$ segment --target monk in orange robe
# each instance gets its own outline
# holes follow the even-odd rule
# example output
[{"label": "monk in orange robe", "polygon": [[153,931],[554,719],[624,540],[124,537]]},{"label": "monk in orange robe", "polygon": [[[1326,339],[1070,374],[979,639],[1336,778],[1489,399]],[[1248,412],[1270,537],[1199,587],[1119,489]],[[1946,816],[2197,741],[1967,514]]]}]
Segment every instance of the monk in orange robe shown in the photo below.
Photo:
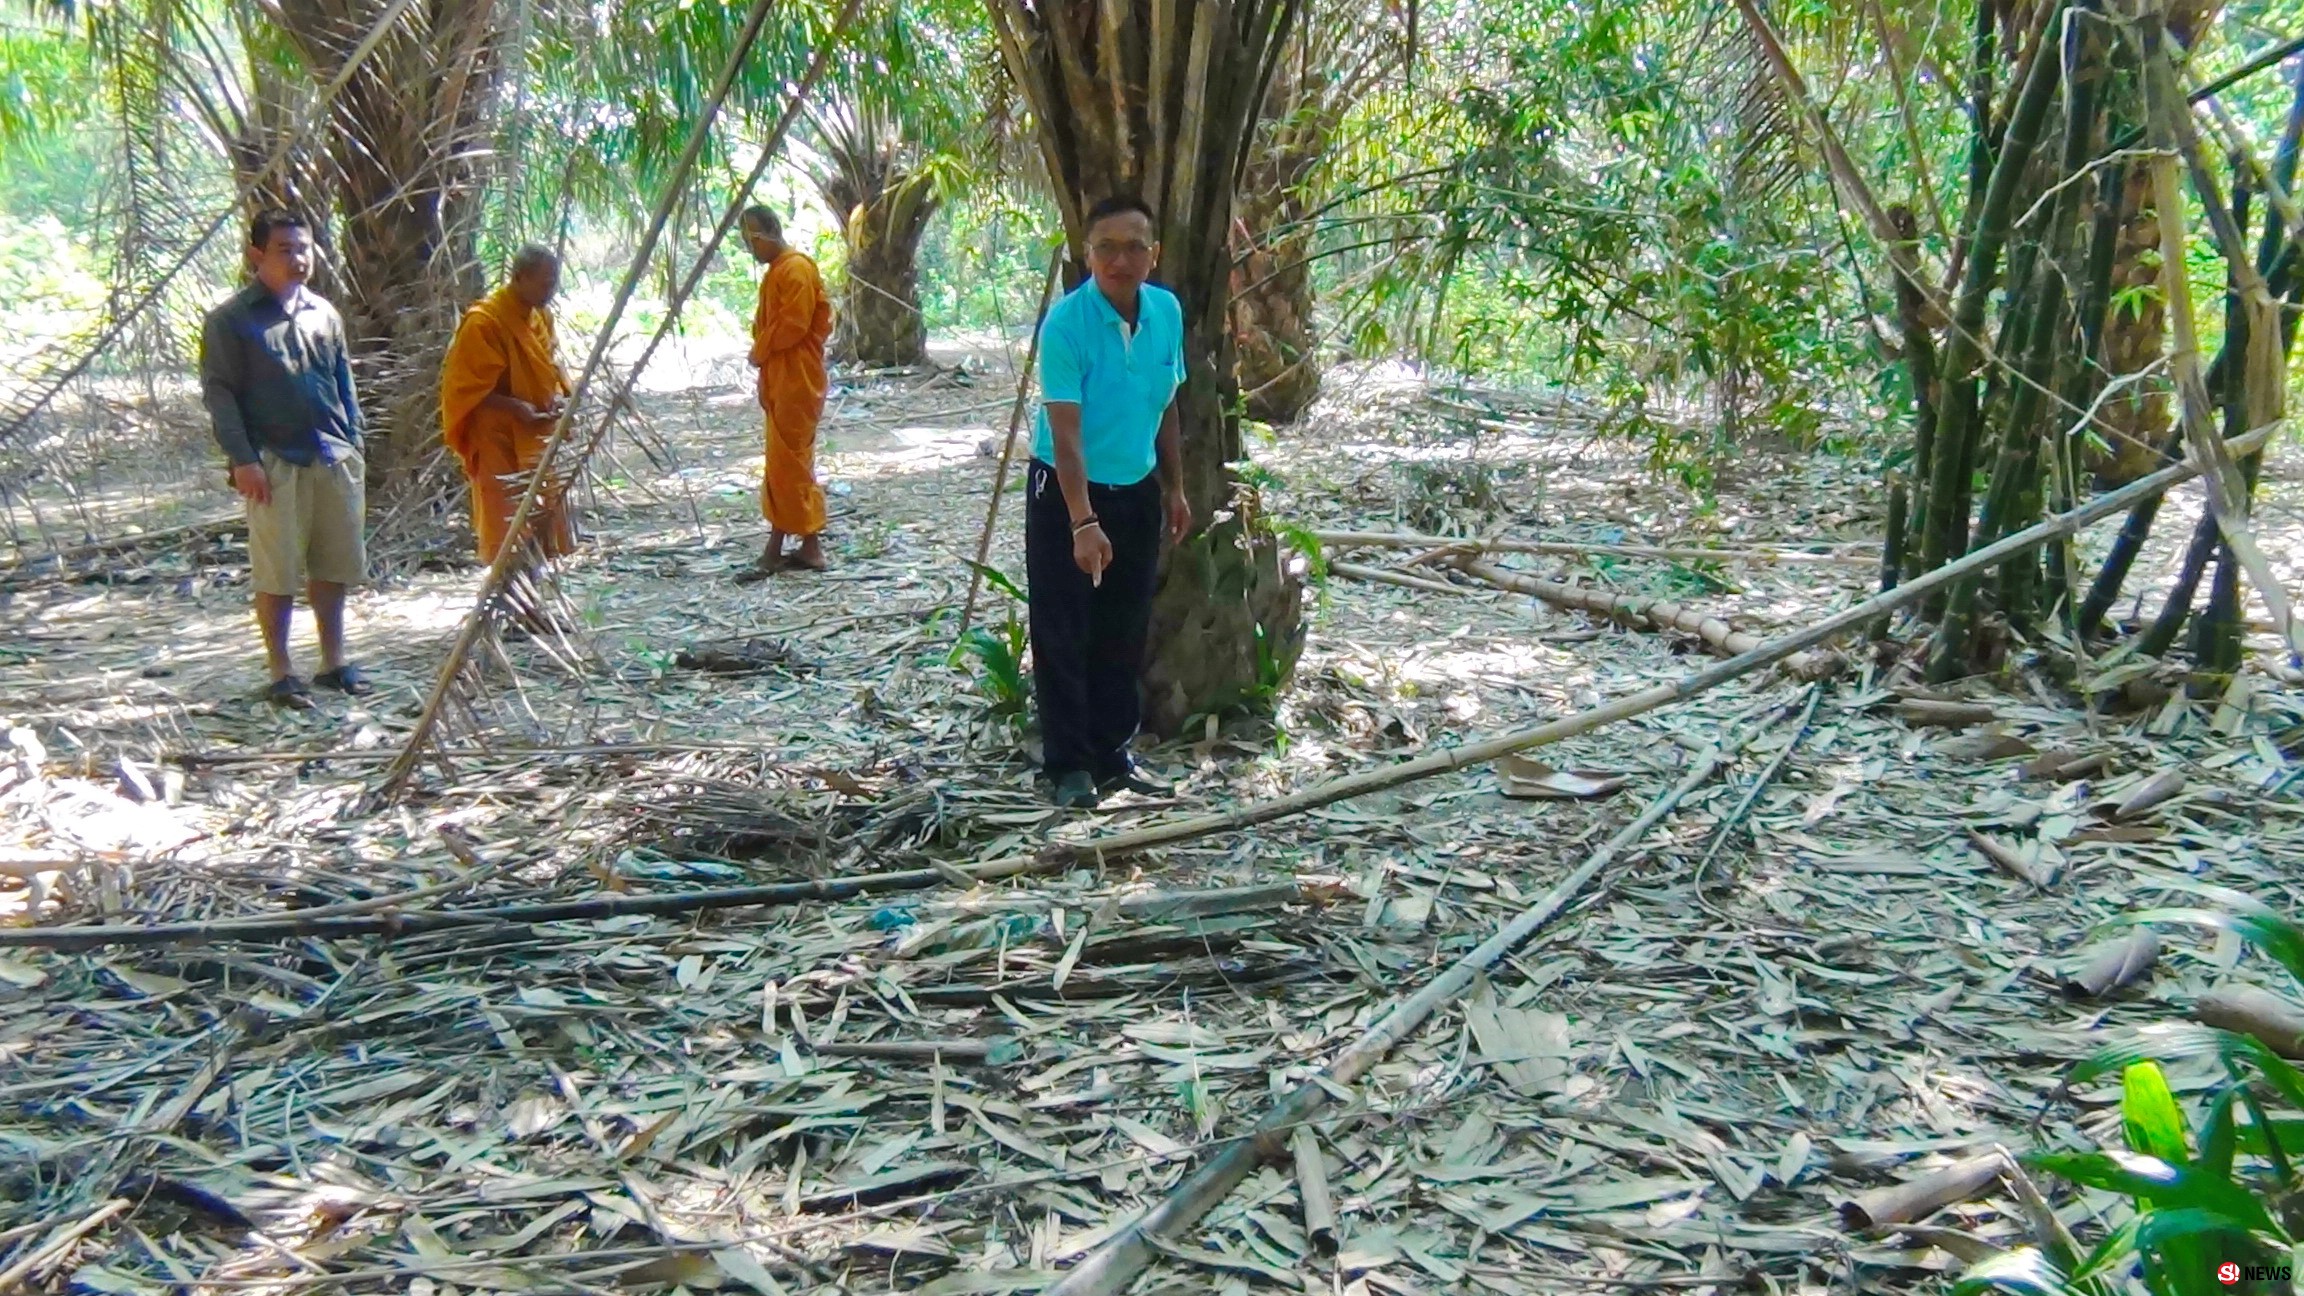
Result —
[{"label": "monk in orange robe", "polygon": [[[480,560],[492,563],[506,540],[510,522],[526,485],[521,476],[536,470],[555,424],[565,413],[570,385],[557,360],[556,336],[549,306],[558,289],[561,262],[551,250],[533,244],[519,251],[506,285],[468,310],[443,361],[441,402],[444,442],[458,456],[469,480],[473,523]],[[564,506],[564,489],[549,481],[527,519],[527,531],[534,554],[559,556],[573,549],[573,534]]]},{"label": "monk in orange robe", "polygon": [[[821,572],[827,565],[820,538],[826,519],[824,494],[813,473],[814,444],[828,386],[824,347],[832,328],[831,309],[815,262],[784,243],[779,219],[765,207],[752,206],[741,217],[746,242],[756,260],[769,266],[761,282],[749,362],[759,370],[759,399],[767,417],[767,446],[761,499],[771,533],[758,563],[737,577],[750,582],[788,565]],[[783,550],[786,535],[799,537],[799,548],[788,556]]]}]

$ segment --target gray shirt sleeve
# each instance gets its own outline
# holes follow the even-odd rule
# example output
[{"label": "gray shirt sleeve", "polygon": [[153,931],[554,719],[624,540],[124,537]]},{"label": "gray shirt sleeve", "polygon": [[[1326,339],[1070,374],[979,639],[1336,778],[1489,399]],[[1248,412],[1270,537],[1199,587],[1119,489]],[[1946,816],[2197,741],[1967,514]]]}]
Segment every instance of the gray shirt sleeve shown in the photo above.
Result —
[{"label": "gray shirt sleeve", "polygon": [[259,463],[259,455],[251,440],[239,401],[239,392],[245,382],[243,349],[231,326],[229,310],[218,310],[207,316],[202,333],[200,369],[203,402],[210,416],[215,439],[232,466]]},{"label": "gray shirt sleeve", "polygon": [[340,315],[331,309],[331,316],[336,354],[336,381],[355,445],[365,440],[364,418],[358,399],[349,357],[348,333]]}]

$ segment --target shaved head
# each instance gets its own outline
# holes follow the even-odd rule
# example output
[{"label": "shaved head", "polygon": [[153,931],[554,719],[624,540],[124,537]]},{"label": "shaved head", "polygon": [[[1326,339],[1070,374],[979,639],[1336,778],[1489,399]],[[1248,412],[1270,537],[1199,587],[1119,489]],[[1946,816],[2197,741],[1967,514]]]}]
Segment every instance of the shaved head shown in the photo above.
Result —
[{"label": "shaved head", "polygon": [[768,207],[753,204],[743,210],[740,220],[740,224],[746,245],[757,262],[770,263],[786,249],[780,220]]},{"label": "shaved head", "polygon": [[532,243],[522,246],[511,261],[511,275],[518,277],[548,268],[557,270],[561,262],[560,256],[549,247]]},{"label": "shaved head", "polygon": [[554,299],[559,286],[561,258],[551,249],[535,243],[521,247],[513,258],[509,285],[512,292],[531,308],[544,308]]},{"label": "shaved head", "polygon": [[782,239],[781,221],[768,206],[756,205],[749,206],[742,212],[741,221],[746,232],[759,234],[772,239]]}]

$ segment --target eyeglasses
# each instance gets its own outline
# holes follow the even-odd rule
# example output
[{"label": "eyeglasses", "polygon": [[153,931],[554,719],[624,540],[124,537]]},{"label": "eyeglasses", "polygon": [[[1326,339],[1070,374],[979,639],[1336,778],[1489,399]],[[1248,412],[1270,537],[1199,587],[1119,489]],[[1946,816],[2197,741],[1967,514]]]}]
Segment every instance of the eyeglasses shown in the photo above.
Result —
[{"label": "eyeglasses", "polygon": [[1090,251],[1099,257],[1113,259],[1122,257],[1139,258],[1149,257],[1153,250],[1153,245],[1138,241],[1113,242],[1109,241],[1100,241],[1090,245]]}]

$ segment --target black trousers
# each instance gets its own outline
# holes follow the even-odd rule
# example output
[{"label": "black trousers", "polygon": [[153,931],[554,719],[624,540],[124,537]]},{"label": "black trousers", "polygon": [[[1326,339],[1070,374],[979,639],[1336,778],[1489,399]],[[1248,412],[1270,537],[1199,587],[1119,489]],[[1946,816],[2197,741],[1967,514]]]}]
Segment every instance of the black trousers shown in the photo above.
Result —
[{"label": "black trousers", "polygon": [[1100,780],[1124,776],[1131,768],[1126,749],[1138,730],[1141,714],[1140,681],[1157,572],[1162,508],[1156,472],[1128,487],[1089,484],[1090,503],[1114,552],[1099,586],[1074,562],[1071,520],[1053,466],[1034,459],[1026,472],[1026,525],[1029,626],[1036,698],[1044,743],[1044,768],[1052,779],[1081,770]]}]

